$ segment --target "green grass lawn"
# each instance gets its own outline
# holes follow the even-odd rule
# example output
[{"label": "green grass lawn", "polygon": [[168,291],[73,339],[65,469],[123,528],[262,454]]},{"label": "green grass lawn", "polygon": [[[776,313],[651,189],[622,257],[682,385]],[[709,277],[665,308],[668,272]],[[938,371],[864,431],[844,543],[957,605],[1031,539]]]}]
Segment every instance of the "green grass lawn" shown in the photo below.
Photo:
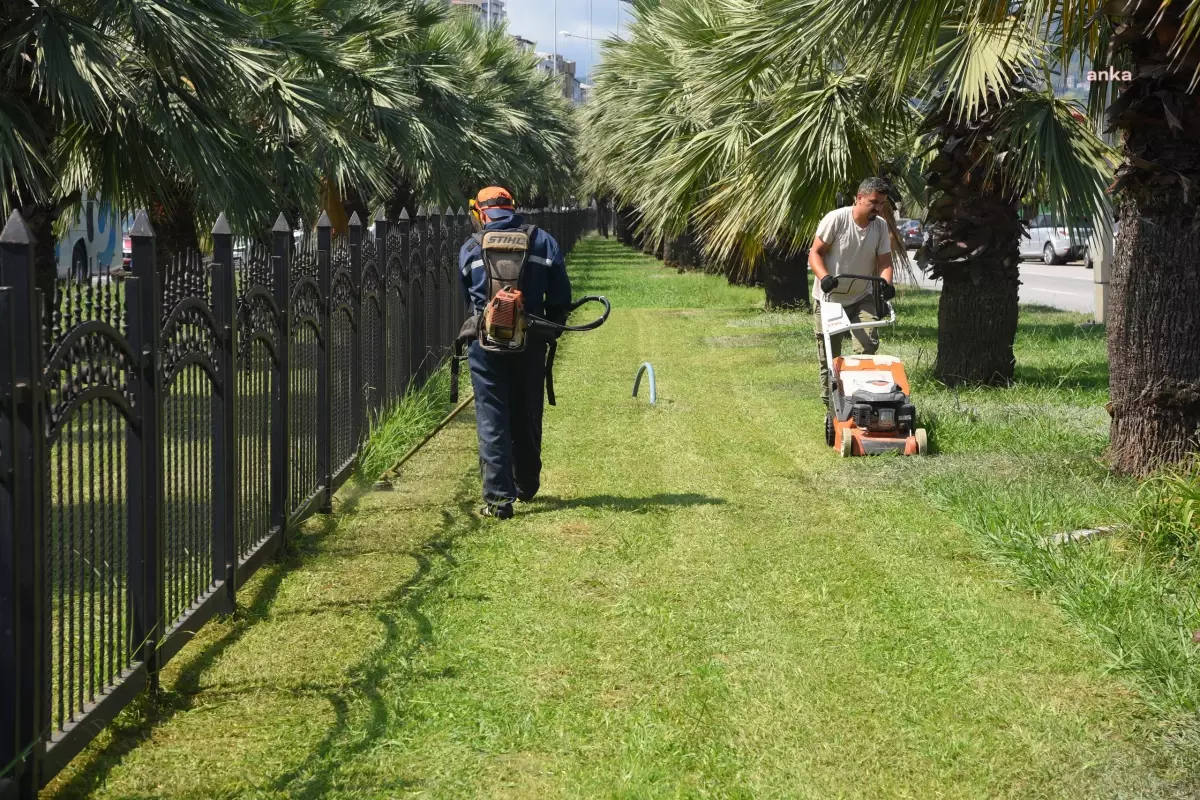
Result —
[{"label": "green grass lawn", "polygon": [[[473,420],[467,412],[406,465],[392,493],[351,485],[339,495],[335,517],[312,521],[284,563],[263,569],[243,591],[244,608],[204,629],[167,670],[161,704],[129,712],[54,784],[47,796],[176,797],[1160,797],[1195,793],[1196,656],[1183,633],[1196,621],[1195,586],[1185,567],[1130,536],[1052,550],[1036,544],[1047,533],[1138,516],[1134,486],[1104,473],[1106,370],[1102,330],[1077,327],[1081,317],[1036,309],[1023,312],[1017,387],[954,393],[931,382],[937,297],[910,290],[897,301],[902,325],[885,336],[885,350],[905,358],[938,454],[928,459],[840,459],[824,445],[811,315],[764,313],[761,291],[728,286],[722,278],[664,270],[660,263],[595,237],[582,243],[569,263],[576,293],[605,293],[614,313],[599,332],[563,337],[555,376],[559,406],[546,409],[543,494],[509,522],[481,521]],[[629,396],[636,367],[649,359],[658,374],[658,404]],[[427,425],[445,405],[425,395],[408,415]],[[383,431],[391,452],[402,452],[412,436]]]}]

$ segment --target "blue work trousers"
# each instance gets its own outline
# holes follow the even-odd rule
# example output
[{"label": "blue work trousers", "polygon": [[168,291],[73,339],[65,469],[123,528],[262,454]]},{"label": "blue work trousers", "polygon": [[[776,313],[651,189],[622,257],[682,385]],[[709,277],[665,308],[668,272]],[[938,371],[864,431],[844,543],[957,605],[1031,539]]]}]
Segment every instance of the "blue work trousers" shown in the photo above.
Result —
[{"label": "blue work trousers", "polygon": [[500,354],[484,351],[476,341],[469,345],[468,360],[474,392],[484,502],[491,504],[511,503],[519,496],[530,499],[540,488],[542,430],[547,342],[531,339],[523,352],[516,354]]}]

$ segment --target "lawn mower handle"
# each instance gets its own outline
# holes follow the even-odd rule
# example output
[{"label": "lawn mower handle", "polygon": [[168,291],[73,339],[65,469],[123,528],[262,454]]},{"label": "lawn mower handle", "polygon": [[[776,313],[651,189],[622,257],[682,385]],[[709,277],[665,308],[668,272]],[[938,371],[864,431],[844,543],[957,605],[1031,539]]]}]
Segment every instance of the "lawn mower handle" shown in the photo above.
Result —
[{"label": "lawn mower handle", "polygon": [[[890,303],[882,298],[882,293],[878,290],[890,283],[884,278],[874,275],[853,274],[845,273],[834,276],[840,281],[842,278],[850,280],[860,280],[880,285],[876,289],[872,290],[871,295],[875,301],[875,316],[881,319],[884,317],[884,305],[886,304],[890,310]],[[894,310],[892,313],[892,320],[894,323]],[[870,327],[870,325],[864,325],[860,327]]]},{"label": "lawn mower handle", "polygon": [[[832,346],[831,337],[856,330],[889,326],[895,323],[896,317],[894,308],[890,302],[883,300],[881,295],[877,292],[871,292],[875,302],[875,310],[877,319],[863,322],[851,323],[831,334],[826,324],[822,324],[821,338],[825,348],[824,352],[828,354],[832,352]],[[858,278],[887,285],[887,281],[877,276],[855,275],[838,275],[839,278]],[[834,372],[832,359],[829,359],[829,379],[831,392],[837,378]],[[884,318],[882,306],[886,306],[888,314]]]}]

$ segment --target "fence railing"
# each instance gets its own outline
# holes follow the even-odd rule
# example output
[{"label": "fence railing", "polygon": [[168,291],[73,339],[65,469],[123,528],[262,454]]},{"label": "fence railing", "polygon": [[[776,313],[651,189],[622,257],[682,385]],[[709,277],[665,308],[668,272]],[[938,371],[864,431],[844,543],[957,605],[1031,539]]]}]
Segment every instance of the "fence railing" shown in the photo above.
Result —
[{"label": "fence railing", "polygon": [[[213,229],[211,259],[196,253],[175,254],[161,273],[153,230],[143,212],[133,226],[130,274],[56,277],[52,299],[44,297],[34,274],[33,241],[15,211],[0,235],[0,798],[31,798],[147,686],[156,687],[159,671],[209,619],[234,610],[238,588],[284,545],[290,532],[313,512],[330,512],[333,493],[350,477],[372,421],[428,378],[447,356],[467,310],[457,272],[457,251],[470,232],[462,210],[376,220],[371,230],[352,217],[346,234],[335,236],[324,213],[313,234],[297,239],[283,215],[269,234],[250,244],[236,237],[222,214]],[[526,219],[553,234],[565,253],[594,222],[594,211],[527,212]]]}]

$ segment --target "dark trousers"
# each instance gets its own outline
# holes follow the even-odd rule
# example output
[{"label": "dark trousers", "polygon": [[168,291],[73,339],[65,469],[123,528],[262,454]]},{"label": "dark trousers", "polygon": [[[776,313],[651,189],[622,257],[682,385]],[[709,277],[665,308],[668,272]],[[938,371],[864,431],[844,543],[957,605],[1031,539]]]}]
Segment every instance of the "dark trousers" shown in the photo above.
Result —
[{"label": "dark trousers", "polygon": [[496,354],[483,350],[476,341],[469,344],[468,359],[474,391],[484,501],[491,504],[511,503],[519,496],[531,498],[540,488],[542,424],[543,417],[546,346],[545,341],[530,341],[520,354]]}]

